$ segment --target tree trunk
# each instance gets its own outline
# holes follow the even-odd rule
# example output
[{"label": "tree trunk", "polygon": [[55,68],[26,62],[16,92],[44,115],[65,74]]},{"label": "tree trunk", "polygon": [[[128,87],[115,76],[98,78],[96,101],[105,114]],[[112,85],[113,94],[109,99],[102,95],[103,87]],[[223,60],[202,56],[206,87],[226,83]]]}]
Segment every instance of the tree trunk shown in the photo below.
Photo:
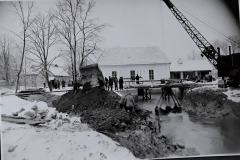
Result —
[{"label": "tree trunk", "polygon": [[47,70],[45,72],[45,78],[50,91],[51,93],[52,91],[52,85],[50,81],[49,80],[49,76]]},{"label": "tree trunk", "polygon": [[24,30],[23,45],[22,54],[21,58],[21,62],[19,70],[17,75],[16,86],[15,93],[17,93],[19,86],[20,75],[21,75],[23,63],[25,53],[26,41],[26,31]]}]

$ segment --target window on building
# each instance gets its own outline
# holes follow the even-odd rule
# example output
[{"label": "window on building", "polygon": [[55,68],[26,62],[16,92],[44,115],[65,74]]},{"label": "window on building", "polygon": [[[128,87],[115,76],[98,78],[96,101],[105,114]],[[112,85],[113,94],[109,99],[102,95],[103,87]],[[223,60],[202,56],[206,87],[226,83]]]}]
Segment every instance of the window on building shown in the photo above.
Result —
[{"label": "window on building", "polygon": [[149,70],[149,80],[154,80],[154,70]]},{"label": "window on building", "polygon": [[112,77],[117,77],[117,72],[116,71],[112,71]]},{"label": "window on building", "polygon": [[130,76],[131,80],[135,80],[135,70],[131,70],[130,72]]}]

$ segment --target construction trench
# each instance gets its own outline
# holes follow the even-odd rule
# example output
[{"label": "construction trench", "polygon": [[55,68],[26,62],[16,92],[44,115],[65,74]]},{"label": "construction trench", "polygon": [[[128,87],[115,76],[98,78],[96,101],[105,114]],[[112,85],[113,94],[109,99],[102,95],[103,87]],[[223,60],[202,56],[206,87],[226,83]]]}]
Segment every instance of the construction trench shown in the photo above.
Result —
[{"label": "construction trench", "polygon": [[[79,90],[78,93],[69,92],[61,96],[50,96],[50,94],[36,95],[32,95],[27,98],[29,100],[36,100],[40,99],[47,102],[61,112],[65,112],[71,115],[80,115],[82,123],[86,123],[92,128],[108,136],[119,143],[122,146],[128,148],[137,158],[148,158],[174,156],[189,156],[203,154],[234,153],[240,151],[240,141],[238,137],[240,130],[239,124],[240,110],[240,104],[229,100],[220,90],[210,90],[212,89],[196,90],[195,86],[185,91],[183,99],[181,102],[182,109],[182,113],[171,113],[164,115],[160,113],[160,129],[157,117],[155,115],[155,107],[161,96],[161,89],[153,89],[152,98],[148,101],[144,101],[139,97],[137,108],[132,114],[119,107],[119,103],[120,96],[112,91],[107,91],[103,88],[95,87],[87,91]],[[121,91],[122,96],[128,92],[136,93],[136,89],[130,89]],[[179,89],[174,89],[175,96],[179,99]],[[171,105],[175,104],[171,102],[163,102]]]}]

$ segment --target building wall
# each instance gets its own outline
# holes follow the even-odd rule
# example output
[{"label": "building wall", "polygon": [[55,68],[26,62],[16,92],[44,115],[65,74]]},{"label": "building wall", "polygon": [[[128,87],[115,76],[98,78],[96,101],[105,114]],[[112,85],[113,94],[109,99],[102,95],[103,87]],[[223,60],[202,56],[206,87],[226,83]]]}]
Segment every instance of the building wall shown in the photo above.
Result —
[{"label": "building wall", "polygon": [[137,74],[142,77],[143,77],[142,80],[149,80],[149,70],[154,70],[154,80],[167,79],[171,78],[170,77],[170,62],[169,64],[165,63],[167,64],[150,64],[132,65],[100,65],[100,69],[101,69],[104,76],[105,77],[113,76],[112,75],[112,71],[116,71],[117,73],[117,77],[130,78],[130,72],[131,70],[135,70],[135,75]]},{"label": "building wall", "polygon": [[171,71],[170,74],[170,78],[173,79],[187,79],[187,77],[190,79],[195,79],[196,77],[201,79],[205,79],[203,78],[207,75],[212,75],[211,72],[211,70],[207,70],[205,71],[181,71],[175,72]]}]

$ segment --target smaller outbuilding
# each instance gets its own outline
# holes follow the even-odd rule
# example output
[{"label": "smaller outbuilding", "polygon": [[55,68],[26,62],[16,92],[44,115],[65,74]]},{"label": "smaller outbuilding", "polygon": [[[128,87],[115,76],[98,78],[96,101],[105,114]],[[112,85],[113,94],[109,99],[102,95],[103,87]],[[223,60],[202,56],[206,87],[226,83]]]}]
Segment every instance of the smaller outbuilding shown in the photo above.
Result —
[{"label": "smaller outbuilding", "polygon": [[[46,81],[45,79],[41,72],[41,71],[34,69],[34,67],[29,67],[31,68],[27,69],[25,73],[24,72],[21,81],[21,85],[26,87],[27,88],[44,88],[44,82],[46,87],[47,85]],[[51,66],[49,70],[49,81],[58,81],[62,82],[63,81],[65,82],[66,86],[70,83],[71,85],[71,79],[72,79],[70,75],[69,75],[65,69],[57,65],[53,65],[55,66]]]},{"label": "smaller outbuilding", "polygon": [[171,65],[170,70],[170,78],[173,79],[189,79],[193,80],[199,79],[203,79],[207,76],[217,77],[216,76],[216,70],[212,64],[206,60],[186,60],[178,59],[178,61],[174,63],[174,61]]}]

